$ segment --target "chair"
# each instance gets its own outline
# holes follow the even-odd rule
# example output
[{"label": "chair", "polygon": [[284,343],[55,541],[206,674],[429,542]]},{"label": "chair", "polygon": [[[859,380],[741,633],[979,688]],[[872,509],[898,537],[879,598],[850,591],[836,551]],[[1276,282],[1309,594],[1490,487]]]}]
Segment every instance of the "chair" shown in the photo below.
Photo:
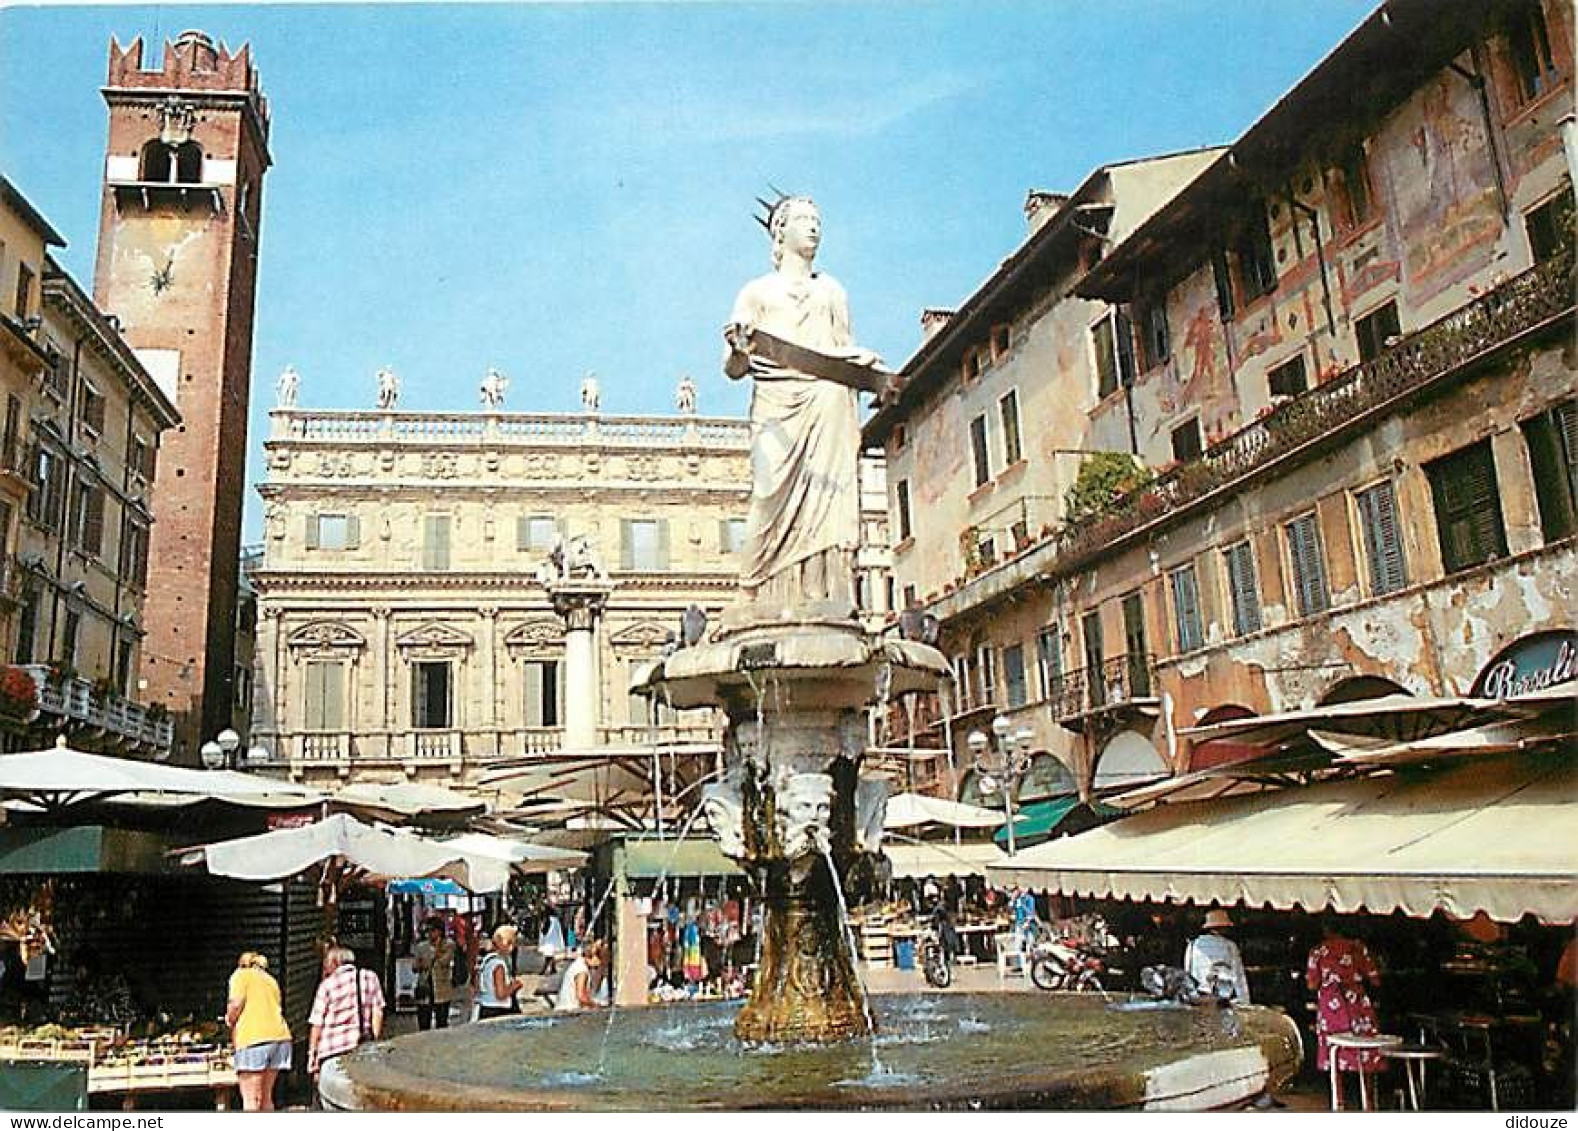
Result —
[{"label": "chair", "polygon": [[[1332,1033],[1326,1037],[1328,1052],[1332,1111],[1342,1111],[1340,1076],[1340,1052],[1345,1049],[1378,1051],[1384,1056],[1388,1050],[1405,1044],[1401,1036],[1385,1034]],[[1369,1078],[1372,1070],[1361,1069],[1356,1071],[1359,1078],[1360,1111],[1373,1111],[1370,1097]]]},{"label": "chair", "polygon": [[1024,941],[1021,935],[1016,932],[995,934],[994,944],[999,982],[1003,981],[1010,973],[1020,977],[1028,976],[1028,958],[1024,949]]}]

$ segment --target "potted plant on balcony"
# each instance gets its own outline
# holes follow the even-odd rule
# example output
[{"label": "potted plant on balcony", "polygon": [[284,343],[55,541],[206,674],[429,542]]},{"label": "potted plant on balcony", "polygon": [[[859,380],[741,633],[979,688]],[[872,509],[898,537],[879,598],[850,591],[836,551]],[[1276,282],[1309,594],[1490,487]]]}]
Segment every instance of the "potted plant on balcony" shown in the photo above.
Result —
[{"label": "potted plant on balcony", "polygon": [[76,676],[76,670],[72,665],[63,660],[52,660],[48,666],[47,681],[50,687],[58,690],[64,688],[65,684]]},{"label": "potted plant on balcony", "polygon": [[31,676],[19,667],[11,665],[0,666],[0,719],[24,723],[32,721],[38,717],[37,688]]},{"label": "potted plant on balcony", "polygon": [[118,695],[118,690],[115,684],[108,676],[98,678],[94,681],[91,689],[93,699],[100,704],[107,704]]}]

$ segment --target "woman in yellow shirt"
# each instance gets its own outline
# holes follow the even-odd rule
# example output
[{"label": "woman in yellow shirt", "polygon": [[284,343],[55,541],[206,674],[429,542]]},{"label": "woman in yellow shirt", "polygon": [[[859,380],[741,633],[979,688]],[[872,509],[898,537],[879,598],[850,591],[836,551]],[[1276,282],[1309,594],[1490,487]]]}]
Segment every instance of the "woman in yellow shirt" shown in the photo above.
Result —
[{"label": "woman in yellow shirt", "polygon": [[292,1065],[292,1037],[282,1013],[280,988],[277,982],[267,971],[267,958],[254,952],[243,952],[229,981],[226,1022],[232,1029],[234,1061],[244,1111],[272,1111],[274,1083],[280,1071],[288,1071]]}]

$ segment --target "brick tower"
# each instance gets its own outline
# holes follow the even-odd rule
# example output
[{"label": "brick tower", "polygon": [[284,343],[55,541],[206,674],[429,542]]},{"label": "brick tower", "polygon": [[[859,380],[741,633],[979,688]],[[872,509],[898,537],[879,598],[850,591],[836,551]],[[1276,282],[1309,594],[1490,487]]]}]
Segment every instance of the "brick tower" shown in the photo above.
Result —
[{"label": "brick tower", "polygon": [[94,291],[98,306],[119,318],[127,340],[181,413],[182,424],[164,436],[156,470],[143,662],[147,702],[165,704],[175,721],[175,759],[193,764],[200,744],[230,725],[234,685],[234,639],[262,182],[269,165],[267,108],[247,46],[233,54],[201,32],[187,31],[164,47],[161,67],[145,71],[140,37],[124,49],[111,41],[106,88],[109,128]]}]

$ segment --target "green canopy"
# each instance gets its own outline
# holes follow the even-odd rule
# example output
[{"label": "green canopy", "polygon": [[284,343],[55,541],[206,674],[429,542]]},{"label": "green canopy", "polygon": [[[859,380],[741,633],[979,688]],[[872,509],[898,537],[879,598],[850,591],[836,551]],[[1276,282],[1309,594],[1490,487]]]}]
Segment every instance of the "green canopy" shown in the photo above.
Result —
[{"label": "green canopy", "polygon": [[[1013,826],[1016,848],[1024,848],[1052,838],[1066,822],[1070,824],[1069,832],[1077,832],[1125,815],[1125,811],[1098,801],[1088,804],[1082,803],[1076,795],[1066,795],[1026,804],[1016,811]],[[992,838],[998,845],[1006,846],[1008,842],[1007,823]]]}]

